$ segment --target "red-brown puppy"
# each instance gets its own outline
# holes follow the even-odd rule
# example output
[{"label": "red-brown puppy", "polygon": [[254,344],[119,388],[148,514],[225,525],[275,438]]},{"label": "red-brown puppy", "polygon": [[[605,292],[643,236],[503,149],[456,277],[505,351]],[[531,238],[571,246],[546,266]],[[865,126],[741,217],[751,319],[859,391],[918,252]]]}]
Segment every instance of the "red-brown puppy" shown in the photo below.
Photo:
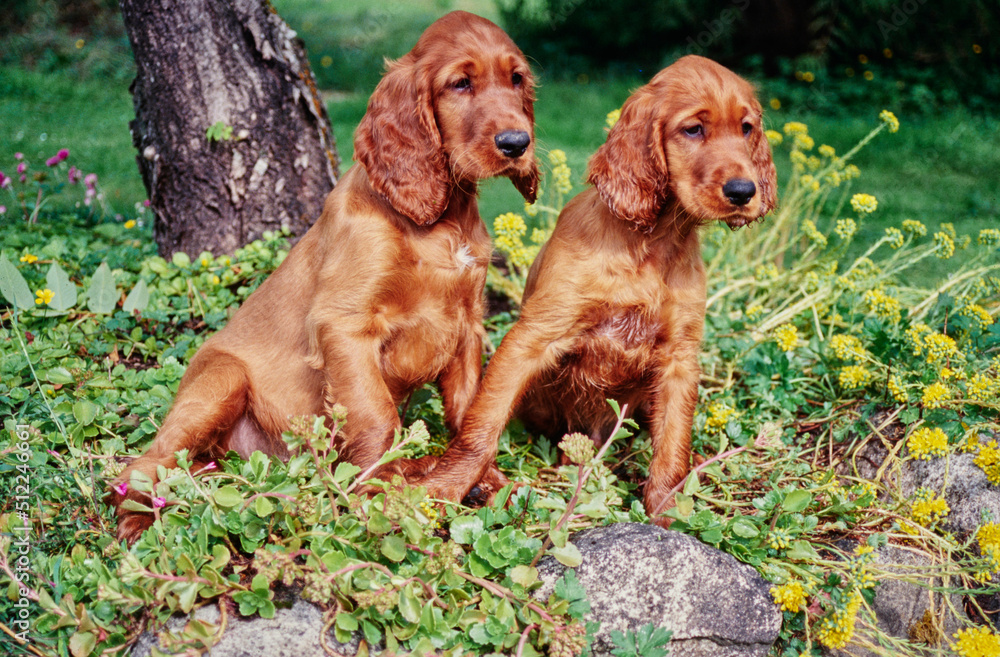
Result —
[{"label": "red-brown puppy", "polygon": [[650,433],[654,452],[644,496],[647,512],[657,514],[668,491],[689,471],[691,429],[699,377],[698,355],[705,313],[706,282],[697,229],[703,223],[719,219],[735,229],[766,215],[776,204],[775,171],[762,124],[762,110],[751,85],[725,68],[703,57],[686,56],[658,74],[624,103],[620,119],[590,162],[588,179],[595,187],[579,194],[563,209],[553,234],[530,269],[521,314],[492,359],[459,434],[430,474],[410,482],[427,485],[432,496],[460,500],[494,463],[499,435],[515,409],[530,428],[558,438],[568,431],[581,431],[596,441],[606,439],[616,419],[605,400],[610,397],[628,405]]},{"label": "red-brown puppy", "polygon": [[[348,418],[337,445],[342,457],[365,469],[382,457],[400,423],[397,407],[417,386],[436,380],[443,395],[448,425],[457,432],[480,380],[485,278],[492,244],[476,207],[477,180],[494,176],[509,176],[528,201],[534,199],[537,181],[533,139],[533,81],[526,59],[506,34],[489,20],[456,10],[430,25],[411,52],[389,65],[354,136],[357,165],[348,170],[326,201],[323,214],[278,268],[242,306],[226,327],[210,338],[191,360],[170,412],[148,452],[131,464],[118,481],[118,491],[136,470],[155,479],[157,466],[174,467],[177,450],[188,449],[190,459],[203,463],[233,450],[245,457],[255,450],[277,455],[286,454],[280,436],[295,414],[324,414],[338,402],[348,408]],[[126,496],[148,504],[148,496],[133,491],[111,494],[118,509],[118,536],[132,542],[151,524],[152,516],[119,508]]]}]

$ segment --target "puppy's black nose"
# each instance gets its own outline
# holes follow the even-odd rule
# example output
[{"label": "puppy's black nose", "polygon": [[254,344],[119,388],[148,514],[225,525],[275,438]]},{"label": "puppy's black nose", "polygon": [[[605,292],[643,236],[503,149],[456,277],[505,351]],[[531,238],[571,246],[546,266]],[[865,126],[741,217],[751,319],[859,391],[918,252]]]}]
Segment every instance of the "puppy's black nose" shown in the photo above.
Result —
[{"label": "puppy's black nose", "polygon": [[508,130],[495,135],[495,142],[498,149],[506,156],[510,158],[516,158],[522,155],[526,150],[531,140],[530,136],[526,131],[512,130]]},{"label": "puppy's black nose", "polygon": [[754,196],[756,192],[756,186],[752,180],[741,178],[735,178],[726,182],[722,189],[723,193],[730,201],[733,205],[742,206],[749,202]]}]

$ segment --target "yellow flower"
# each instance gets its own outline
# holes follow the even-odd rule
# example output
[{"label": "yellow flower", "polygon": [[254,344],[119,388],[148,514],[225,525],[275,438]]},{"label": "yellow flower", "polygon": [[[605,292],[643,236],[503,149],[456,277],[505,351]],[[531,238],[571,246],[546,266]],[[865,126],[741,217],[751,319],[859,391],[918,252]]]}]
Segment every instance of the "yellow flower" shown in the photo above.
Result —
[{"label": "yellow flower", "polygon": [[900,126],[898,119],[890,110],[882,110],[879,115],[879,119],[888,126],[889,133],[893,133],[897,132]]},{"label": "yellow flower", "polygon": [[832,649],[839,649],[844,647],[854,634],[856,616],[862,600],[860,592],[854,590],[849,596],[844,607],[836,609],[829,615],[823,618],[818,624],[816,634],[819,641],[825,646]]},{"label": "yellow flower", "polygon": [[126,229],[130,229],[134,228],[137,224],[138,223],[134,220],[130,219],[131,220],[127,220],[124,224],[124,228]]},{"label": "yellow flower", "polygon": [[553,181],[556,188],[560,193],[565,194],[569,192],[572,188],[571,177],[571,171],[567,164],[567,160],[565,152],[559,149],[554,149],[549,152],[549,160],[553,167],[552,171]]},{"label": "yellow flower", "polygon": [[977,243],[984,246],[992,246],[1000,244],[1000,229],[987,228],[980,231],[977,238]]},{"label": "yellow flower", "polygon": [[982,525],[977,531],[975,537],[979,543],[980,551],[984,554],[988,552],[996,554],[1000,554],[1000,523],[993,522]]},{"label": "yellow flower", "polygon": [[793,137],[793,147],[806,151],[813,149],[815,143],[812,137],[803,133],[796,133]]},{"label": "yellow flower", "polygon": [[960,630],[952,636],[957,640],[951,647],[960,657],[995,657],[1000,654],[1000,636],[994,634],[985,626],[966,628]]},{"label": "yellow flower", "polygon": [[860,214],[869,214],[873,212],[877,209],[877,199],[873,196],[868,194],[860,193],[852,196],[850,202],[853,209]]},{"label": "yellow flower", "polygon": [[862,76],[866,79],[864,80],[870,81],[874,79],[874,74],[871,70],[866,70]]},{"label": "yellow flower", "polygon": [[888,390],[894,400],[900,403],[906,403],[908,399],[905,389],[898,375],[893,374],[889,376],[887,384]]},{"label": "yellow flower", "polygon": [[838,219],[834,232],[843,240],[849,240],[853,237],[857,230],[857,223],[852,218]]},{"label": "yellow flower", "polygon": [[978,304],[967,304],[958,311],[960,315],[971,318],[973,324],[983,331],[987,330],[989,326],[993,324],[993,318],[987,310]]},{"label": "yellow flower", "polygon": [[549,160],[552,165],[566,164],[567,160],[565,152],[560,149],[553,149],[548,153]]},{"label": "yellow flower", "polygon": [[764,132],[769,144],[773,147],[775,147],[782,144],[783,140],[783,136],[781,133],[774,130],[768,130]]},{"label": "yellow flower", "polygon": [[943,456],[947,454],[948,438],[941,428],[932,428],[924,426],[919,428],[910,435],[907,441],[910,453],[915,459],[930,460],[936,456]]},{"label": "yellow flower", "polygon": [[872,373],[864,367],[859,365],[851,365],[842,368],[839,374],[839,383],[846,389],[851,390],[865,387],[870,383],[873,377]]},{"label": "yellow flower", "polygon": [[969,398],[978,401],[990,401],[1000,395],[1000,382],[996,381],[981,373],[977,373],[972,376],[967,385]]},{"label": "yellow flower", "polygon": [[711,404],[709,408],[709,416],[706,420],[705,426],[705,430],[710,433],[719,433],[724,430],[730,418],[736,417],[736,411],[720,401],[716,401]]},{"label": "yellow flower", "polygon": [[800,122],[790,122],[783,125],[783,130],[786,135],[804,134],[802,135],[808,134],[808,129],[806,125]]},{"label": "yellow flower", "polygon": [[806,174],[801,176],[799,181],[801,186],[812,191],[818,191],[820,188],[820,182],[811,175]]},{"label": "yellow flower", "polygon": [[32,254],[28,253],[20,257],[20,262],[23,262],[27,264],[32,264],[38,260],[37,256]]},{"label": "yellow flower", "polygon": [[926,488],[921,488],[915,494],[915,500],[912,507],[910,515],[913,520],[926,527],[931,528],[946,517],[950,512],[950,508],[946,501],[943,497],[937,497],[936,493],[930,489]]},{"label": "yellow flower", "polygon": [[916,237],[920,237],[927,234],[927,228],[922,222],[915,220],[908,220],[903,221],[901,225],[904,232],[907,232]]},{"label": "yellow flower", "polygon": [[775,329],[774,334],[775,340],[783,352],[789,352],[793,351],[798,342],[798,335],[797,328],[790,324],[783,324]]},{"label": "yellow flower", "polygon": [[864,300],[869,306],[871,312],[880,319],[893,323],[899,322],[901,315],[901,303],[896,299],[886,294],[880,290],[870,290],[864,294]]},{"label": "yellow flower", "polygon": [[844,176],[845,180],[850,180],[856,178],[860,176],[860,169],[856,165],[852,164],[848,164],[844,169]]},{"label": "yellow flower", "polygon": [[945,232],[938,232],[933,235],[938,248],[936,254],[938,258],[945,259],[951,258],[955,250],[955,243],[953,238]]},{"label": "yellow flower", "polygon": [[997,440],[992,440],[988,443],[980,446],[979,450],[974,459],[974,464],[982,469],[986,475],[989,482],[994,485],[1000,485],[1000,449],[997,444]]},{"label": "yellow flower", "polygon": [[837,358],[841,360],[850,361],[864,356],[865,350],[861,340],[855,336],[851,335],[840,334],[832,337],[829,343]]},{"label": "yellow flower", "polygon": [[868,58],[867,56],[863,54],[858,54],[858,59],[859,63],[864,64],[868,63]]},{"label": "yellow flower", "polygon": [[620,108],[610,111],[606,116],[606,123],[609,128],[613,128],[620,118],[621,110]]},{"label": "yellow flower", "polygon": [[898,249],[902,247],[904,242],[904,235],[898,228],[892,227],[887,227],[885,231],[888,241],[889,246],[893,249]]},{"label": "yellow flower", "polygon": [[759,281],[766,281],[776,279],[780,275],[776,265],[770,262],[764,265],[759,265],[755,268],[754,275],[755,279]]},{"label": "yellow flower", "polygon": [[777,98],[771,98],[769,102],[770,107],[774,110],[777,110],[781,108],[781,103],[779,99]]},{"label": "yellow flower", "polygon": [[748,307],[745,312],[745,316],[748,321],[755,321],[761,317],[765,314],[765,310],[761,304],[755,303]]},{"label": "yellow flower", "polygon": [[800,581],[792,580],[780,586],[772,587],[770,591],[775,603],[779,605],[783,611],[789,611],[796,614],[800,609],[807,607],[807,597],[805,589]]},{"label": "yellow flower", "polygon": [[950,396],[950,392],[946,385],[940,382],[936,382],[927,386],[924,390],[921,401],[924,406],[929,409],[939,408],[943,406],[945,402],[949,400]]},{"label": "yellow flower", "polygon": [[47,305],[51,302],[54,297],[54,292],[50,289],[46,288],[36,290],[36,296],[35,303],[39,305]]},{"label": "yellow flower", "polygon": [[836,151],[835,151],[834,147],[825,144],[820,146],[818,150],[819,154],[825,157],[832,159],[835,155]]},{"label": "yellow flower", "polygon": [[815,243],[821,248],[825,248],[827,244],[827,238],[817,228],[815,224],[812,220],[806,219],[802,223],[802,231],[811,241]]}]

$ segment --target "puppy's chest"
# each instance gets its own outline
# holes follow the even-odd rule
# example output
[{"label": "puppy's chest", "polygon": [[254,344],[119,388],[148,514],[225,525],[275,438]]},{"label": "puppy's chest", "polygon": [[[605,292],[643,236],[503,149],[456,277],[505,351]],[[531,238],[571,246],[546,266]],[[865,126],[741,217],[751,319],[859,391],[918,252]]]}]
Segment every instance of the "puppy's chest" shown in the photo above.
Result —
[{"label": "puppy's chest", "polygon": [[574,347],[564,356],[562,366],[570,377],[585,379],[580,384],[608,390],[635,385],[654,370],[656,350],[664,338],[664,320],[652,309],[639,306],[606,308],[591,318],[591,325],[582,332]]}]

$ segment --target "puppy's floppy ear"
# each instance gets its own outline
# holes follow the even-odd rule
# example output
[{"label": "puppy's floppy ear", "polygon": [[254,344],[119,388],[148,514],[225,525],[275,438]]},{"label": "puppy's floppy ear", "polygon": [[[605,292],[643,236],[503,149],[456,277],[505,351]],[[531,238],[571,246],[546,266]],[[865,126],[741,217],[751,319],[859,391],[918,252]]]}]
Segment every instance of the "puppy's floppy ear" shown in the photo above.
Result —
[{"label": "puppy's floppy ear", "polygon": [[367,111],[355,133],[355,157],[363,165],[374,188],[387,199],[396,210],[420,225],[429,225],[438,219],[447,206],[450,188],[447,162],[435,118],[429,77],[419,71],[415,63],[405,57],[395,62],[387,62],[387,71],[370,98]]},{"label": "puppy's floppy ear", "polygon": [[640,89],[623,106],[619,120],[611,130],[606,141],[591,158],[588,168],[588,182],[594,184],[603,200],[617,217],[634,222],[640,230],[651,230],[666,198],[669,175],[663,140],[662,125],[654,95],[647,89]]},{"label": "puppy's floppy ear", "polygon": [[751,161],[754,167],[758,186],[761,196],[761,203],[760,216],[762,217],[772,211],[777,206],[777,195],[776,172],[769,143],[762,127],[760,130],[754,130],[751,137],[750,151]]}]

